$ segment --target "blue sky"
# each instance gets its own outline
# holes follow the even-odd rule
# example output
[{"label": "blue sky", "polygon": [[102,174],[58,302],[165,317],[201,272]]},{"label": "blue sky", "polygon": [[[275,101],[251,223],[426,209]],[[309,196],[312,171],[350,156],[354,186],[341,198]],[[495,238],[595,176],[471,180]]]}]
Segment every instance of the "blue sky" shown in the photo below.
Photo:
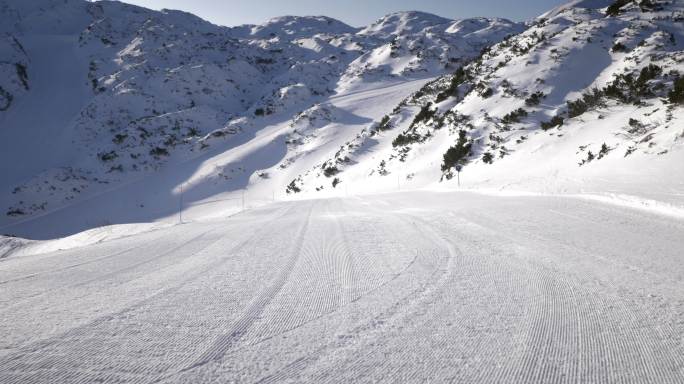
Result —
[{"label": "blue sky", "polygon": [[188,11],[217,24],[230,26],[244,24],[258,24],[272,17],[286,15],[323,15],[335,18],[354,26],[366,25],[388,13],[403,10],[416,10],[433,13],[447,18],[464,18],[478,16],[503,17],[519,21],[530,19],[560,4],[567,2],[567,0],[334,0],[254,0],[250,1],[238,0],[123,0],[127,2],[155,9],[167,8]]}]

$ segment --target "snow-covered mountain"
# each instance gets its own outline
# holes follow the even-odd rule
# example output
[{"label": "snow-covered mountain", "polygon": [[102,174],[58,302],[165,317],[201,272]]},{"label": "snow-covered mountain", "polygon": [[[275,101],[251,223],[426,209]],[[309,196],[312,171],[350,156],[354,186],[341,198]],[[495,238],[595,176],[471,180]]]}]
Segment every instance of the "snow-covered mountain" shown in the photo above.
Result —
[{"label": "snow-covered mountain", "polygon": [[325,16],[275,18],[262,24],[222,28],[180,11],[154,11],[114,1],[56,0],[0,0],[0,209],[0,232],[33,237],[54,237],[105,224],[158,220],[175,214],[182,193],[184,205],[195,209],[199,218],[227,211],[206,201],[240,199],[244,189],[250,201],[380,191],[436,185],[455,186],[454,165],[463,166],[463,182],[470,187],[560,192],[601,191],[636,192],[657,198],[644,189],[655,181],[670,199],[682,185],[678,178],[664,177],[683,171],[681,88],[684,6],[681,1],[573,1],[525,24],[486,18],[452,20],[416,11],[389,14],[369,26],[357,29]]},{"label": "snow-covered mountain", "polygon": [[614,1],[586,0],[572,2],[552,10],[530,23],[526,31],[506,39],[449,75],[434,80],[387,111],[385,116],[362,130],[336,152],[293,179],[290,190],[303,192],[321,191],[322,186],[354,184],[356,191],[428,185],[440,180],[442,185],[457,186],[455,166],[462,168],[462,184],[470,188],[560,193],[604,193],[634,195],[681,204],[684,185],[684,109],[682,105],[684,85],[684,1]]},{"label": "snow-covered mountain", "polygon": [[[473,58],[483,48],[522,30],[523,26],[503,20],[473,19],[475,27],[463,32],[449,27],[456,22],[420,13],[394,14],[380,21],[383,31],[371,32],[377,24],[362,31],[327,17],[279,17],[262,24],[229,28],[213,25],[188,13],[166,10],[159,12],[113,1],[56,0],[24,1],[2,0],[0,6],[1,33],[0,50],[0,169],[2,176],[0,203],[4,210],[0,223],[6,232],[23,232],[16,225],[56,211],[83,212],[75,207],[98,196],[131,202],[136,211],[151,211],[122,219],[105,215],[81,220],[80,229],[102,224],[161,216],[172,199],[166,184],[145,185],[152,175],[175,173],[180,167],[189,170],[169,178],[174,186],[202,164],[212,169],[194,186],[199,198],[246,187],[250,176],[281,161],[292,161],[292,148],[286,136],[302,125],[304,110],[324,110],[321,104],[333,96],[394,85],[402,89],[413,80],[427,79],[452,71],[457,63]],[[235,161],[216,159],[240,148],[250,165],[235,165]],[[345,110],[323,116],[319,126],[345,119]],[[254,142],[260,134],[272,131],[267,151]],[[124,185],[141,185],[132,197],[121,191]],[[150,190],[168,195],[164,198],[149,198]]]},{"label": "snow-covered mountain", "polygon": [[465,62],[478,55],[482,49],[515,33],[523,30],[523,26],[503,19],[468,19],[455,21],[420,12],[405,12],[391,14],[377,21],[370,26],[360,31],[358,35],[369,37],[383,42],[351,63],[341,81],[349,87],[355,84],[380,81],[390,78],[400,78],[431,75],[446,69],[453,71]]},{"label": "snow-covered mountain", "polygon": [[361,30],[358,34],[369,36],[373,36],[385,39],[391,39],[398,36],[419,33],[429,28],[447,25],[453,21],[451,20],[424,12],[413,11],[411,12],[399,12],[390,14],[383,17]]},{"label": "snow-covered mountain", "polygon": [[323,16],[311,16],[307,17],[291,16],[284,16],[271,19],[260,25],[244,25],[232,28],[231,35],[240,38],[263,39],[273,39],[292,40],[306,38],[311,38],[317,35],[327,35],[331,36],[349,34],[354,34],[358,30],[350,26],[335,19]]}]

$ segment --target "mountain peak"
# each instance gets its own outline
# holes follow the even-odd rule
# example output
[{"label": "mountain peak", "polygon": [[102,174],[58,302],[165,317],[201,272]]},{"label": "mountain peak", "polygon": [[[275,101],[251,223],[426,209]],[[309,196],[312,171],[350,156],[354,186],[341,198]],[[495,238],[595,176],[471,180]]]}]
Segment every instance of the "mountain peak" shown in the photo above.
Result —
[{"label": "mountain peak", "polygon": [[540,16],[540,18],[551,18],[563,12],[573,8],[596,9],[600,9],[605,8],[609,6],[615,2],[614,0],[572,0],[564,4],[556,7],[545,13]]},{"label": "mountain peak", "polygon": [[268,38],[278,36],[286,36],[289,38],[294,38],[309,37],[318,34],[338,34],[353,33],[358,30],[336,19],[325,16],[293,16],[289,15],[270,19],[260,25],[250,26],[248,34],[254,38]]},{"label": "mountain peak", "polygon": [[447,24],[453,21],[433,14],[417,11],[402,11],[388,14],[360,31],[359,34],[386,38],[393,36],[411,33],[416,33],[430,27]]}]

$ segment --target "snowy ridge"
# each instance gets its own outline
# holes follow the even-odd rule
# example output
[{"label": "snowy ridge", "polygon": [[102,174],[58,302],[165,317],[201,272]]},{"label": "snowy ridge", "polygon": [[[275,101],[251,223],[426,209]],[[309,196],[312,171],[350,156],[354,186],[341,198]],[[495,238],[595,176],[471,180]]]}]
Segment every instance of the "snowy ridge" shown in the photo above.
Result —
[{"label": "snowy ridge", "polygon": [[616,2],[613,0],[572,0],[551,10],[543,14],[538,18],[543,19],[553,18],[564,12],[569,11],[576,8],[591,9],[604,9]]},{"label": "snowy ridge", "polygon": [[390,39],[402,35],[419,33],[428,28],[449,24],[451,20],[427,13],[414,11],[408,12],[400,12],[387,15],[360,31],[359,34],[362,35],[372,36],[384,39]]},{"label": "snowy ridge", "polygon": [[[310,38],[316,35],[322,34],[335,36],[336,35],[351,34],[357,31],[356,29],[335,19],[323,16],[311,16],[307,17],[289,16],[272,18],[263,24],[251,26],[241,26],[233,29],[238,37],[245,38],[268,39],[274,38],[295,40],[293,39]],[[241,33],[238,31],[248,31],[248,33]]]},{"label": "snowy ridge", "polygon": [[364,30],[358,33],[382,38],[390,41],[363,55],[350,64],[340,83],[347,89],[356,86],[360,83],[377,81],[388,78],[425,77],[439,73],[443,68],[453,71],[465,62],[480,54],[481,50],[490,45],[494,41],[499,41],[524,29],[522,25],[501,19],[471,19],[456,21],[450,21],[439,18],[435,19],[426,14],[411,12],[404,14],[395,14],[381,21],[382,33],[373,33]]}]

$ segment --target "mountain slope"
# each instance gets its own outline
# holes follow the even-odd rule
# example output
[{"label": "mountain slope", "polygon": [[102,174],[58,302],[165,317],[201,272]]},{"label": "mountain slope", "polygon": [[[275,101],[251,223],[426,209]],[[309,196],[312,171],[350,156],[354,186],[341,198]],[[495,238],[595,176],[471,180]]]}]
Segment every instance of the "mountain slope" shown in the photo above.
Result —
[{"label": "mountain slope", "polygon": [[[155,220],[174,213],[180,184],[193,180],[186,203],[245,188],[284,192],[287,179],[296,176],[295,169],[310,166],[331,147],[352,139],[363,126],[378,118],[382,109],[366,107],[360,116],[353,102],[338,108],[333,99],[345,100],[345,95],[362,94],[369,98],[386,97],[375,105],[385,109],[421,86],[426,80],[453,70],[456,64],[476,56],[485,47],[522,30],[522,25],[499,19],[448,20],[425,14],[415,21],[415,13],[395,14],[382,23],[391,31],[382,36],[366,33],[326,17],[280,17],[261,25],[230,28],[213,25],[188,13],[166,10],[159,12],[121,3],[42,0],[29,3],[0,0],[4,40],[0,46],[2,78],[0,97],[0,170],[4,176],[0,188],[0,205],[5,211],[0,220],[0,231],[31,236],[54,236],[108,223]],[[306,156],[291,141],[305,130],[308,136],[326,137],[325,142],[310,142]],[[56,217],[76,217],[69,226],[47,225]],[[309,124],[308,111],[322,114],[317,124]],[[120,199],[126,208],[112,214],[110,208]],[[256,175],[276,165],[269,179]],[[205,176],[199,180],[191,176],[196,172]],[[453,27],[461,22],[471,28]],[[425,24],[421,19],[440,20]],[[281,166],[297,162],[297,167]]]},{"label": "mountain slope", "polygon": [[380,120],[362,131],[335,154],[292,180],[292,188],[304,192],[314,191],[333,177],[357,192],[397,188],[397,183],[406,187],[420,187],[441,181],[444,186],[457,186],[455,166],[463,167],[463,184],[471,188],[537,192],[625,194],[682,204],[684,164],[681,94],[684,68],[684,2],[653,1],[649,2],[576,1],[551,11],[534,21],[527,30],[496,45],[451,75],[438,79],[404,100]]},{"label": "mountain slope", "polygon": [[189,219],[228,214],[243,206],[280,199],[379,192],[410,188],[469,188],[510,193],[580,193],[629,205],[671,206],[684,204],[682,132],[684,5],[681,0],[644,2],[580,0],[558,7],[523,25],[500,19],[449,20],[416,11],[389,15],[366,28],[356,29],[326,17],[280,17],[259,26],[219,27],[177,10],[158,12],[116,2],[44,1],[28,4],[4,1],[0,3],[5,38],[0,46],[4,111],[0,111],[0,170],[4,176],[0,186],[1,232],[39,238],[56,237],[107,224],[175,220],[180,205]]},{"label": "mountain slope", "polygon": [[428,28],[449,24],[451,20],[427,13],[414,11],[408,12],[399,12],[386,15],[360,31],[359,35],[372,36],[384,39],[390,39],[398,36],[418,33],[423,31]]}]

